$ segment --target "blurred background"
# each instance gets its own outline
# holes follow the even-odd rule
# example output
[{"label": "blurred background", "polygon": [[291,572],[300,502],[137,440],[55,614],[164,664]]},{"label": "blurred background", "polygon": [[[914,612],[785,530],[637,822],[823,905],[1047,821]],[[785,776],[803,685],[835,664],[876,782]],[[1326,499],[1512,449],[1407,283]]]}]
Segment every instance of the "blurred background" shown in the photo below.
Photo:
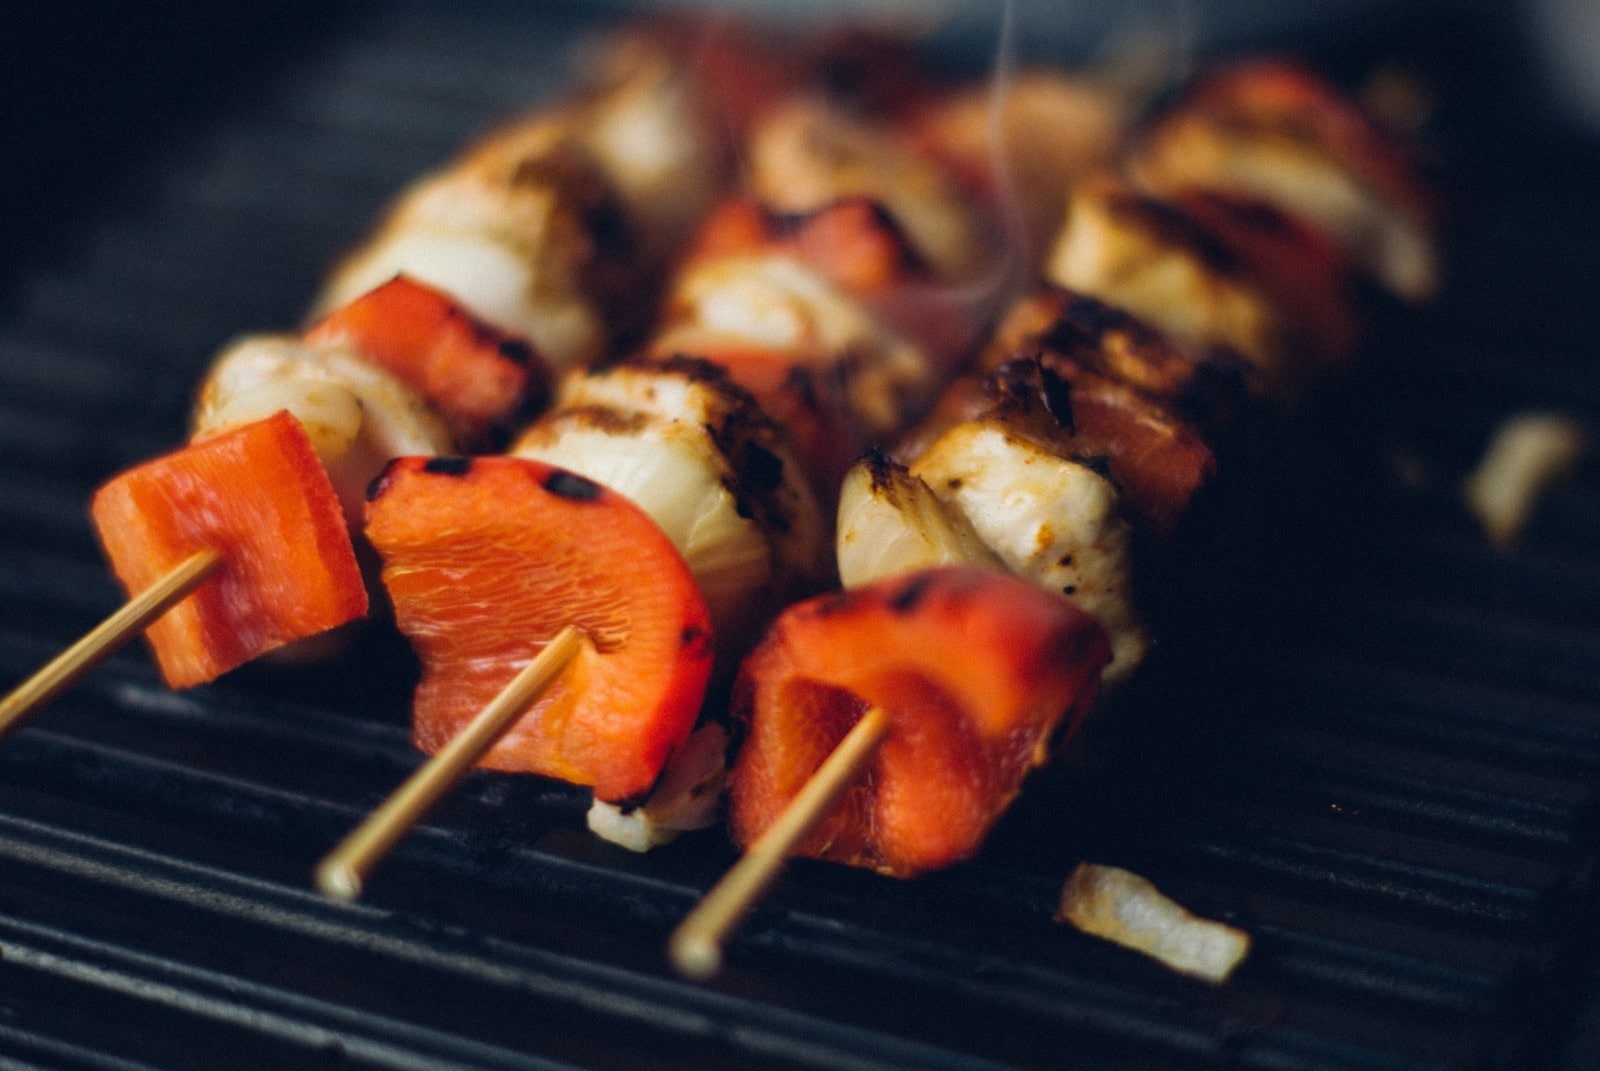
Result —
[{"label": "blurred background", "polygon": [[[691,0],[645,5],[558,0],[547,8],[605,15],[647,7],[741,14],[781,21],[852,19],[906,23],[931,29],[938,45],[970,64],[992,58],[1008,11],[1012,41],[1019,56],[1096,58],[1153,33],[1177,54],[1214,53],[1264,46],[1325,49],[1332,43],[1368,39],[1402,43],[1426,36],[1430,50],[1439,51],[1441,25],[1460,27],[1459,55],[1433,55],[1440,71],[1453,65],[1463,80],[1487,70],[1479,49],[1491,48],[1497,92],[1538,97],[1551,121],[1589,129],[1600,126],[1600,3],[1595,0],[1110,0],[1094,2],[955,0]],[[172,124],[245,89],[285,54],[328,45],[330,28],[375,6],[358,1],[273,0],[241,5],[196,5],[173,0],[144,3],[12,5],[8,13],[9,49],[0,73],[0,234],[15,264],[20,240],[37,241],[65,202],[115,172],[128,153]]]},{"label": "blurred background", "polygon": [[[1098,63],[1153,60],[1175,81],[1191,59],[1269,47],[1307,56],[1356,90],[1388,66],[1421,90],[1429,141],[1448,164],[1445,183],[1461,215],[1515,213],[1563,220],[1559,227],[1507,224],[1448,261],[1464,285],[1446,293],[1486,293],[1474,284],[1489,282],[1517,312],[1507,317],[1463,309],[1488,344],[1537,345],[1580,366],[1589,351],[1590,321],[1548,311],[1583,312],[1590,303],[1586,282],[1600,269],[1600,216],[1591,203],[1600,154],[1600,0],[1103,0],[1096,2],[953,0],[691,0],[650,4],[563,0],[541,5],[489,0],[462,16],[492,38],[498,22],[538,26],[545,12],[551,26],[599,25],[643,7],[792,21],[842,19],[907,24],[928,35],[932,52],[966,74],[994,68],[1000,57]],[[377,20],[400,23],[429,4],[272,0],[244,5],[192,5],[175,0],[95,5],[24,5],[8,21],[12,47],[0,75],[0,313],[13,303],[29,269],[59,262],[139,159],[152,159],[227,109],[254,98],[285,66],[307,69]],[[549,70],[550,43],[531,39],[527,97],[530,103],[571,83],[573,71]],[[351,239],[367,221],[350,221]]]}]

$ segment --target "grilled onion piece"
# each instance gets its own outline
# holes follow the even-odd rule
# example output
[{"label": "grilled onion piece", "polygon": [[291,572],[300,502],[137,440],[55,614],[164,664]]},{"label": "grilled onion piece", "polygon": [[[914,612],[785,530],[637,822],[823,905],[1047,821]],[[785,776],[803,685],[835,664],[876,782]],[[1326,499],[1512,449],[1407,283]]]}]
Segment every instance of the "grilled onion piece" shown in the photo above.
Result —
[{"label": "grilled onion piece", "polygon": [[641,805],[624,805],[596,798],[586,816],[587,827],[600,838],[641,853],[674,840],[680,833],[709,827],[717,821],[726,779],[728,732],[722,725],[708,720],[693,732],[680,750],[667,763],[656,786]]},{"label": "grilled onion piece", "polygon": [[1173,970],[1216,984],[1224,983],[1250,951],[1250,935],[1234,927],[1198,917],[1160,892],[1147,878],[1119,868],[1081,862],[1069,876],[1063,888],[1055,921],[1069,923],[1079,930],[1149,956]]},{"label": "grilled onion piece", "polygon": [[300,421],[328,472],[348,518],[359,527],[366,487],[389,459],[397,456],[449,454],[454,443],[445,425],[421,396],[393,376],[342,344],[310,344],[287,334],[244,337],[226,349],[212,364],[201,386],[192,420],[192,439],[202,440],[286,409]]}]

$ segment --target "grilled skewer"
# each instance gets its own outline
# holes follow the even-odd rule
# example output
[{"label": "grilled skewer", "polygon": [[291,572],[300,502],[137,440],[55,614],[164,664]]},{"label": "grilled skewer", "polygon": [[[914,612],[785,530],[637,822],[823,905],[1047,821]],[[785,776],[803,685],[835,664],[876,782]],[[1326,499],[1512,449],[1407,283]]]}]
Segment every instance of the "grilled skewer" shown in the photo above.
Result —
[{"label": "grilled skewer", "polygon": [[[730,774],[735,839],[764,847],[767,830],[790,827],[788,839],[798,852],[906,876],[975,851],[982,833],[951,853],[917,851],[947,842],[949,814],[973,813],[972,805],[930,809],[945,825],[864,809],[859,799],[880,791],[897,803],[907,794],[881,787],[879,773],[846,790],[831,782],[828,793],[844,800],[831,814],[808,808],[809,841],[794,833],[796,793],[828,754],[816,739],[837,740],[867,710],[932,707],[879,740],[880,753],[939,731],[966,682],[943,682],[943,667],[926,642],[895,644],[888,623],[855,640],[851,597],[867,591],[912,614],[927,580],[952,566],[895,576],[895,553],[907,568],[952,561],[1001,562],[1074,598],[1088,597],[1112,636],[1111,683],[1132,668],[1144,641],[1128,596],[1127,520],[1169,533],[1216,462],[1190,415],[1203,407],[1209,431],[1220,431],[1239,402],[1196,406],[1200,382],[1255,384],[1255,396],[1288,405],[1317,375],[1344,362],[1351,339],[1342,272],[1312,233],[1274,206],[1237,202],[1205,190],[1178,194],[1179,205],[1160,202],[1107,175],[1077,188],[1048,273],[1059,283],[1089,292],[1099,302],[1068,293],[1028,299],[1010,319],[985,384],[959,384],[932,428],[912,437],[910,470],[877,453],[851,474],[840,513],[841,575],[868,585],[790,611],[816,632],[808,645],[786,638],[787,614],[747,665],[736,697],[747,735]],[[701,976],[720,962],[719,941],[750,902],[718,889],[709,897],[715,921],[692,915],[671,946],[681,971]],[[879,694],[867,680],[845,680],[841,649],[869,659],[905,659],[893,676],[899,693]],[[1094,460],[1071,454],[1073,444],[1096,452],[1106,473],[1117,468],[1136,508],[1119,507],[1114,484],[1088,480]],[[1106,306],[1123,301],[1176,337],[1165,342],[1154,329]],[[1273,278],[1289,264],[1306,269],[1288,286]],[[1243,376],[1197,374],[1201,364],[1244,371]],[[964,737],[948,742],[945,760],[972,744]],[[1133,373],[1121,379],[1103,373],[1119,365]],[[872,766],[858,753],[851,769]]]}]

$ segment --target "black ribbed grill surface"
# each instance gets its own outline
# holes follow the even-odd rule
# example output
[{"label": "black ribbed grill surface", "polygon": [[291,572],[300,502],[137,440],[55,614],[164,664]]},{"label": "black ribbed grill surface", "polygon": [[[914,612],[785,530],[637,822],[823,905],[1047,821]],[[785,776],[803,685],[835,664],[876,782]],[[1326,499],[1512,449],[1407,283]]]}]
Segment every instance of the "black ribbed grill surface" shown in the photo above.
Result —
[{"label": "black ribbed grill surface", "polygon": [[[1581,333],[1541,312],[1538,278],[1495,269],[1582,248],[1600,213],[1569,217],[1600,163],[1584,150],[1530,195],[1509,145],[1465,136],[1486,120],[1471,100],[1439,121],[1463,203],[1450,294],[1435,311],[1383,324],[1372,365],[1277,486],[1250,568],[1216,605],[1193,605],[1144,682],[1018,804],[979,861],[909,884],[815,864],[796,864],[733,945],[727,975],[709,988],[676,981],[663,964],[664,937],[734,854],[714,833],[639,858],[596,842],[583,830],[584,792],[532,779],[478,774],[380,870],[363,905],[333,906],[308,891],[314,861],[417,762],[406,732],[412,665],[400,642],[375,630],[338,666],[303,670],[251,666],[216,685],[176,696],[159,685],[142,650],[124,651],[0,750],[0,1061],[10,1066],[93,1068],[335,1067],[620,1068],[1124,1066],[1372,1069],[1555,1066],[1592,988],[1596,786],[1600,773],[1600,488],[1592,470],[1544,505],[1526,547],[1511,557],[1488,550],[1455,506],[1452,484],[1497,414],[1521,403],[1600,409],[1600,379],[1577,364]],[[131,163],[48,261],[23,276],[0,328],[0,685],[18,680],[118,603],[84,515],[87,496],[111,471],[176,444],[197,372],[226,338],[295,323],[331,259],[365,231],[387,196],[487,125],[565,84],[564,49],[585,20],[559,12],[405,7],[354,22]],[[1209,989],[1048,921],[1062,877],[1080,858],[1131,866],[1201,913],[1235,920],[1254,934],[1255,952],[1230,986]],[[1399,488],[1386,465],[1402,452],[1421,480]],[[1514,189],[1536,201],[1511,220],[1498,211]]]}]

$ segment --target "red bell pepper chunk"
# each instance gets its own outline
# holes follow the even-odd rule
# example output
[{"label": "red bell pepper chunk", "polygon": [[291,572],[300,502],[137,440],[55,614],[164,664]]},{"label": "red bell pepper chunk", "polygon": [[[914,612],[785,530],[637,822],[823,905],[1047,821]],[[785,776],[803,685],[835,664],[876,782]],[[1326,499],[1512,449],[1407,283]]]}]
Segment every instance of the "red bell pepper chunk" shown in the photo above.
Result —
[{"label": "red bell pepper chunk", "polygon": [[781,252],[795,257],[849,293],[870,296],[894,284],[920,279],[913,267],[914,258],[903,234],[883,209],[868,197],[848,198],[804,214],[777,214],[750,200],[736,199],[724,202],[707,221],[689,258],[689,263],[757,252]]},{"label": "red bell pepper chunk", "polygon": [[341,625],[366,613],[367,598],[338,499],[303,428],[290,414],[281,413],[186,447],[121,474],[100,488],[91,502],[92,517],[113,568],[130,595],[138,593],[192,554],[208,548],[221,553],[219,570],[145,631],[167,684],[177,689],[205,682],[272,649]]},{"label": "red bell pepper chunk", "polygon": [[746,659],[736,686],[732,716],[747,733],[729,777],[731,826],[736,840],[747,847],[772,824],[869,705],[886,710],[892,727],[867,769],[832,812],[803,840],[798,853],[905,876],[947,865],[972,854],[1018,791],[1026,774],[1046,759],[1051,742],[1074,729],[1092,702],[1111,648],[1099,624],[1066,600],[1009,576],[965,565],[926,570],[800,603],[778,617],[764,642]]},{"label": "red bell pepper chunk", "polygon": [[462,440],[480,444],[514,421],[519,413],[541,408],[548,395],[550,377],[547,367],[528,342],[482,322],[444,293],[404,276],[399,276],[330,314],[306,332],[307,342],[346,343],[402,380],[433,403]]},{"label": "red bell pepper chunk", "polygon": [[384,560],[383,576],[401,630],[410,638],[424,665],[414,704],[414,737],[418,747],[432,753],[452,738],[567,624],[579,627],[591,641],[483,761],[488,768],[545,775],[593,787],[597,798],[615,803],[646,795],[670,756],[684,743],[698,716],[712,661],[709,612],[684,560],[652,520],[629,500],[580,476],[539,462],[503,456],[473,458],[397,458],[374,484],[367,508],[367,535]]}]

